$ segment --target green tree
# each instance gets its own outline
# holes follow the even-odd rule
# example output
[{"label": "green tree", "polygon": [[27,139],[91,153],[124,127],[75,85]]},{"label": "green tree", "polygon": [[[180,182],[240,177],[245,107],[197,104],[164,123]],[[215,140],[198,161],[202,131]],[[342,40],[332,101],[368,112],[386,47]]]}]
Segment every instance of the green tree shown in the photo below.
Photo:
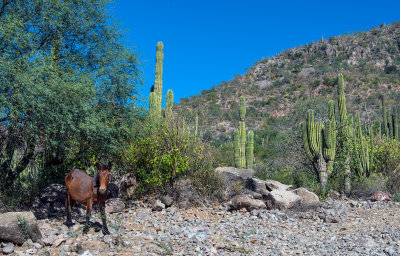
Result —
[{"label": "green tree", "polygon": [[138,56],[121,42],[123,35],[112,21],[107,9],[107,0],[54,0],[32,1],[10,0],[1,2],[0,20],[0,105],[2,114],[0,119],[1,153],[1,169],[6,180],[0,184],[0,189],[16,179],[29,163],[40,163],[41,167],[47,168],[68,162],[84,165],[89,163],[93,157],[110,157],[117,154],[142,112],[140,107],[136,106],[137,94],[137,87],[141,82],[140,76],[141,72]]}]

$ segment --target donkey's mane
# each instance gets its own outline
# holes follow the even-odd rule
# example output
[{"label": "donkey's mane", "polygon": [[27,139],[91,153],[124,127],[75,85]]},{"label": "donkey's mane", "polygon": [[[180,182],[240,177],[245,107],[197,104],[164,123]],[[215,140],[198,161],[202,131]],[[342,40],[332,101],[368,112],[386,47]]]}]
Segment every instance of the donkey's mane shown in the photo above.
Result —
[{"label": "donkey's mane", "polygon": [[99,187],[100,186],[99,181],[99,173],[101,172],[97,172],[93,179],[93,183],[92,181],[94,187]]}]

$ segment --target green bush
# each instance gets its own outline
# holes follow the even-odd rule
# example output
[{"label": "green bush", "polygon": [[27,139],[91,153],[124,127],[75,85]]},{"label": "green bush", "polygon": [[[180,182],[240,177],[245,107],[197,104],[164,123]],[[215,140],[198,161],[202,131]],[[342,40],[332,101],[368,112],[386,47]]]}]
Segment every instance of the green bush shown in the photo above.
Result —
[{"label": "green bush", "polygon": [[386,184],[387,188],[391,193],[395,193],[400,192],[400,142],[396,140],[383,140],[375,146],[374,151],[374,156],[375,158],[374,163],[374,167],[376,171],[387,178]]},{"label": "green bush", "polygon": [[188,125],[179,117],[172,115],[169,120],[162,121],[158,124],[145,124],[142,138],[131,144],[125,153],[125,158],[129,169],[135,171],[138,179],[144,186],[148,184],[150,188],[164,188],[173,184],[175,180],[187,176],[195,176],[199,179],[206,177],[212,177],[212,171],[214,167],[214,162],[210,148],[189,132]]}]

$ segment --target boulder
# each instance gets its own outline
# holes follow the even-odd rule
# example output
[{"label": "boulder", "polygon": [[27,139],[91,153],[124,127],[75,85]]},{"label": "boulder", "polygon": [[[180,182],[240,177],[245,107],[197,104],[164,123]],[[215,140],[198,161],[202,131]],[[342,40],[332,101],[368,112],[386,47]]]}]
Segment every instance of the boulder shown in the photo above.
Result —
[{"label": "boulder", "polygon": [[173,202],[173,200],[170,196],[166,195],[164,196],[162,196],[160,200],[161,200],[161,201],[165,206],[165,207],[169,208],[168,207],[172,206]]},{"label": "boulder", "polygon": [[14,245],[11,243],[7,243],[7,245],[0,250],[0,252],[1,252],[5,255],[10,254],[14,252]]},{"label": "boulder", "polygon": [[301,206],[309,207],[310,206],[318,206],[319,204],[319,199],[317,195],[315,193],[311,192],[304,188],[299,188],[292,191],[292,192],[300,197],[301,201]]},{"label": "boulder", "polygon": [[185,200],[180,201],[178,204],[179,209],[183,209],[185,210],[190,208],[191,206],[191,204],[189,200],[187,199],[183,199]]},{"label": "boulder", "polygon": [[251,198],[246,195],[238,195],[234,197],[228,202],[228,206],[229,210],[239,210],[243,208],[250,212],[251,211],[255,209],[262,209],[267,208],[265,204],[262,200],[254,199]]},{"label": "boulder", "polygon": [[130,198],[137,186],[137,183],[136,178],[134,173],[128,173],[124,175],[116,182],[116,184],[119,188],[119,197],[125,200]]},{"label": "boulder", "polygon": [[232,167],[217,167],[215,171],[223,180],[226,184],[231,184],[236,181],[240,181],[245,182],[254,176],[254,170],[250,169],[240,169]]},{"label": "boulder", "polygon": [[51,184],[40,192],[40,194],[39,198],[42,203],[54,203],[59,202],[64,204],[65,201],[66,191],[67,193],[66,188],[64,185],[58,184]]},{"label": "boulder", "polygon": [[28,239],[30,239],[35,242],[39,240],[42,236],[38,226],[36,218],[32,212],[7,212],[9,213],[0,214],[0,240],[10,242],[21,245]]},{"label": "boulder", "polygon": [[238,194],[242,194],[246,186],[247,181],[254,176],[254,170],[248,169],[239,169],[232,167],[218,167],[215,171],[222,180],[223,196],[224,200],[227,200]]},{"label": "boulder", "polygon": [[151,209],[152,207],[152,211],[160,211],[164,209],[165,209],[165,205],[159,200],[155,200],[153,203]]},{"label": "boulder", "polygon": [[105,209],[106,213],[114,213],[121,212],[123,211],[125,207],[125,203],[119,198],[109,198],[111,199],[107,199],[105,203],[106,204]]},{"label": "boulder", "polygon": [[391,200],[391,196],[388,194],[381,191],[377,191],[370,197],[371,201],[389,201]]},{"label": "boulder", "polygon": [[299,196],[294,193],[290,191],[282,190],[272,190],[268,195],[266,201],[268,209],[277,209],[282,210],[289,209],[300,204],[301,200],[300,196]]},{"label": "boulder", "polygon": [[279,190],[284,190],[282,191],[290,190],[292,186],[293,185],[286,185],[274,180],[265,180],[264,182],[268,191]]},{"label": "boulder", "polygon": [[255,177],[251,177],[253,178],[249,178],[246,183],[246,188],[252,191],[261,195],[263,199],[265,197],[269,194],[269,192],[266,187],[265,181],[262,180]]}]

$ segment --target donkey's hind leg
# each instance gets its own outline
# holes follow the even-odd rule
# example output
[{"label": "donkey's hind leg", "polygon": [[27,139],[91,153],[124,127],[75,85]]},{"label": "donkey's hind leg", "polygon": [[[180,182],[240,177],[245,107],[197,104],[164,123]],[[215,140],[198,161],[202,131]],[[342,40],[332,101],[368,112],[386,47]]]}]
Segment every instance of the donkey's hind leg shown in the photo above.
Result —
[{"label": "donkey's hind leg", "polygon": [[74,223],[72,221],[72,208],[74,204],[74,200],[73,200],[68,192],[67,193],[65,200],[65,209],[67,217],[67,219],[65,223],[64,224],[69,227],[74,225]]},{"label": "donkey's hind leg", "polygon": [[87,204],[86,205],[86,221],[85,226],[83,230],[83,233],[86,234],[89,230],[90,224],[90,220],[92,208],[93,203],[92,200],[88,200]]}]

